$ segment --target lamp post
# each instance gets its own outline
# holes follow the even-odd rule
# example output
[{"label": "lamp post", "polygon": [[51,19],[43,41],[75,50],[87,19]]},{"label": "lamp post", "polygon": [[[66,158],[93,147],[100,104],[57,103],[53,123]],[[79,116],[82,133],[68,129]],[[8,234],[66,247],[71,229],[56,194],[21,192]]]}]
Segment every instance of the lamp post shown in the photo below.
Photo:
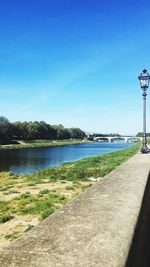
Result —
[{"label": "lamp post", "polygon": [[145,68],[138,78],[140,82],[141,89],[143,90],[143,95],[142,93],[143,99],[143,138],[141,150],[142,153],[146,153],[150,152],[150,151],[147,146],[146,128],[146,95],[147,97],[146,91],[149,86],[150,76],[146,69]]}]

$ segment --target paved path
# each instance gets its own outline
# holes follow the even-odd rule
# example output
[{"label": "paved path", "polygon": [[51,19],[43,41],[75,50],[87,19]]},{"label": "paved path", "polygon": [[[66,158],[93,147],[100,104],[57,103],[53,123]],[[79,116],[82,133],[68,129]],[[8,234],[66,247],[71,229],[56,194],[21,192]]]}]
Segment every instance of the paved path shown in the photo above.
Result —
[{"label": "paved path", "polygon": [[141,204],[144,191],[146,184],[150,166],[150,155],[138,154],[124,164],[108,175],[102,180],[82,194],[63,208],[59,210],[22,237],[12,243],[10,247],[0,252],[0,266],[5,267],[17,266],[20,267],[84,267],[119,267],[124,266],[128,253]]}]

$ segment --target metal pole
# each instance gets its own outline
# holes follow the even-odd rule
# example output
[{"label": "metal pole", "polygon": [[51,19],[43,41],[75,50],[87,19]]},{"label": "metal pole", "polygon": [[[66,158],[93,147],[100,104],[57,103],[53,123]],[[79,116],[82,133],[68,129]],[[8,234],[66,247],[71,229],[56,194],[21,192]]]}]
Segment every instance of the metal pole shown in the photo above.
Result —
[{"label": "metal pole", "polygon": [[149,151],[148,147],[147,146],[146,130],[146,96],[147,96],[146,92],[146,88],[143,88],[143,95],[142,93],[143,99],[143,139],[141,151],[143,153],[148,153]]}]

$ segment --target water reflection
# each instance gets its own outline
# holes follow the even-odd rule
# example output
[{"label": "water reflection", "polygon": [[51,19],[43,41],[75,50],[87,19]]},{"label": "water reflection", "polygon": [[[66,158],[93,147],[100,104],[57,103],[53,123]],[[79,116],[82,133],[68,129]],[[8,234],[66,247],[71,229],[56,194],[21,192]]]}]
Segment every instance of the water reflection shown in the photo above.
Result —
[{"label": "water reflection", "polygon": [[15,173],[32,173],[38,170],[52,166],[57,166],[65,162],[78,160],[82,158],[108,153],[119,150],[127,148],[133,145],[133,143],[116,142],[112,143],[105,143],[99,142],[101,143],[95,142],[97,143],[92,143],[73,145],[64,146],[56,147],[40,148],[28,149],[12,150],[0,151],[0,171],[11,171]]}]

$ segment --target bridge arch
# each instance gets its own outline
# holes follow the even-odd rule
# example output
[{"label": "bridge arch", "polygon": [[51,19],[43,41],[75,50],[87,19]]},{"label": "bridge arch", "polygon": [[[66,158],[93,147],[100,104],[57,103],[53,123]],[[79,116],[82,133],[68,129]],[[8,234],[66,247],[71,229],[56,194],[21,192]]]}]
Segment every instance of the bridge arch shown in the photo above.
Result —
[{"label": "bridge arch", "polygon": [[105,141],[110,142],[109,137],[96,137],[92,140],[99,141]]},{"label": "bridge arch", "polygon": [[116,141],[122,141],[122,140],[126,141],[124,137],[112,137],[111,140],[111,142]]}]

